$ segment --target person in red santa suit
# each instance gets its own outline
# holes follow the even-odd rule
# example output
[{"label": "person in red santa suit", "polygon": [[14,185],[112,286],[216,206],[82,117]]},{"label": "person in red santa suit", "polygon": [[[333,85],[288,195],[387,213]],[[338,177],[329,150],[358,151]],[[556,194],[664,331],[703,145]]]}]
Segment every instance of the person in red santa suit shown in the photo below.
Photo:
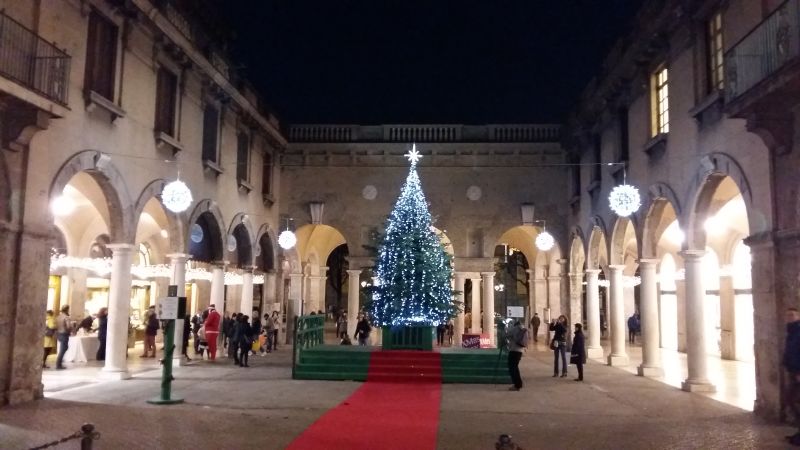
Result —
[{"label": "person in red santa suit", "polygon": [[215,360],[220,324],[220,315],[215,308],[215,304],[209,304],[209,313],[208,317],[204,323],[206,338],[208,345],[208,349],[209,359],[213,361]]}]

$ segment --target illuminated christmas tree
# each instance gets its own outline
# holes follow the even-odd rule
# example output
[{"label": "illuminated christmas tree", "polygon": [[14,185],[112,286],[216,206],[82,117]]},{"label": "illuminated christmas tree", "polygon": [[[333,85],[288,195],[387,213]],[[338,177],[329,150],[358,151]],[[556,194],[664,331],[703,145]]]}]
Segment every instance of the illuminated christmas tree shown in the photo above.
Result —
[{"label": "illuminated christmas tree", "polygon": [[439,237],[432,224],[432,220],[416,169],[416,163],[421,157],[414,147],[406,156],[412,164],[398,199],[389,217],[384,239],[378,250],[375,269],[376,285],[372,290],[372,301],[368,307],[376,325],[393,327],[410,325],[433,326],[451,319],[458,311],[451,288],[451,278],[452,272],[450,255],[446,253]]}]

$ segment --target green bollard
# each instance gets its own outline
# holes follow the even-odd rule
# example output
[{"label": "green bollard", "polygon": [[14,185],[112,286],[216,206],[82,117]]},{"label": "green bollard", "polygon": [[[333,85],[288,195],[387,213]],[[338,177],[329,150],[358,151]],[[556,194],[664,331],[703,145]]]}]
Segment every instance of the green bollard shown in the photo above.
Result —
[{"label": "green bollard", "polygon": [[167,321],[165,333],[164,358],[162,362],[163,369],[162,370],[161,396],[147,400],[148,403],[161,405],[183,403],[184,399],[171,397],[171,384],[173,379],[172,372],[172,365],[174,350],[174,336],[175,320],[171,319]]}]

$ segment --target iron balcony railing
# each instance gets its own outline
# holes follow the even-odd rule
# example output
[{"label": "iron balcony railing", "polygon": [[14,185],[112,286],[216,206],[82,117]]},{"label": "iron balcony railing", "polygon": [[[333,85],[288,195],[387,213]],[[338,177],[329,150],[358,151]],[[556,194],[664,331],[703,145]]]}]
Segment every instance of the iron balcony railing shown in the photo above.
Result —
[{"label": "iron balcony railing", "polygon": [[726,100],[730,101],[740,96],[792,61],[796,60],[800,51],[800,0],[787,0],[755,28],[730,49],[725,55]]},{"label": "iron balcony railing", "polygon": [[68,100],[68,90],[69,72],[71,57],[24,26],[7,15],[4,11],[0,11],[0,74],[53,101],[66,105]]},{"label": "iron balcony railing", "polygon": [[439,142],[443,143],[454,142],[558,142],[561,134],[560,126],[548,124],[521,124],[475,125],[452,124],[438,125],[403,124],[397,125],[355,125],[300,124],[292,126],[289,130],[289,140],[296,142]]}]

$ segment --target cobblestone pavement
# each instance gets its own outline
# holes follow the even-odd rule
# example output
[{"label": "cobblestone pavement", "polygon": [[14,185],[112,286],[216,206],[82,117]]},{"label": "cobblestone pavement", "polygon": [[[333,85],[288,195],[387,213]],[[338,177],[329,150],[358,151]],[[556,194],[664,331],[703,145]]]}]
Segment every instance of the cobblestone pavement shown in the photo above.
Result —
[{"label": "cobblestone pavement", "polygon": [[[251,368],[237,368],[224,359],[215,363],[204,361],[176,369],[173,393],[186,399],[184,404],[158,407],[145,402],[159,393],[160,372],[152,362],[134,362],[134,379],[120,382],[95,381],[96,368],[90,366],[46,374],[46,400],[0,409],[0,449],[27,448],[74,433],[84,421],[94,423],[103,436],[94,445],[99,449],[251,449],[281,449],[326,411],[344,400],[361,384],[352,382],[291,381],[290,350],[287,346],[274,355],[251,357]],[[749,413],[699,395],[689,394],[659,382],[635,376],[621,370],[593,363],[586,367],[586,383],[578,383],[569,378],[551,378],[551,353],[544,351],[528,351],[521,365],[526,385],[521,392],[508,392],[505,386],[469,385],[444,385],[438,449],[492,449],[499,433],[508,433],[525,449],[786,449],[782,436],[792,431],[786,426],[762,422]],[[356,422],[341,433],[357,433],[360,423]],[[80,448],[74,441],[58,448]],[[382,448],[374,443],[365,443],[364,448]]]}]

